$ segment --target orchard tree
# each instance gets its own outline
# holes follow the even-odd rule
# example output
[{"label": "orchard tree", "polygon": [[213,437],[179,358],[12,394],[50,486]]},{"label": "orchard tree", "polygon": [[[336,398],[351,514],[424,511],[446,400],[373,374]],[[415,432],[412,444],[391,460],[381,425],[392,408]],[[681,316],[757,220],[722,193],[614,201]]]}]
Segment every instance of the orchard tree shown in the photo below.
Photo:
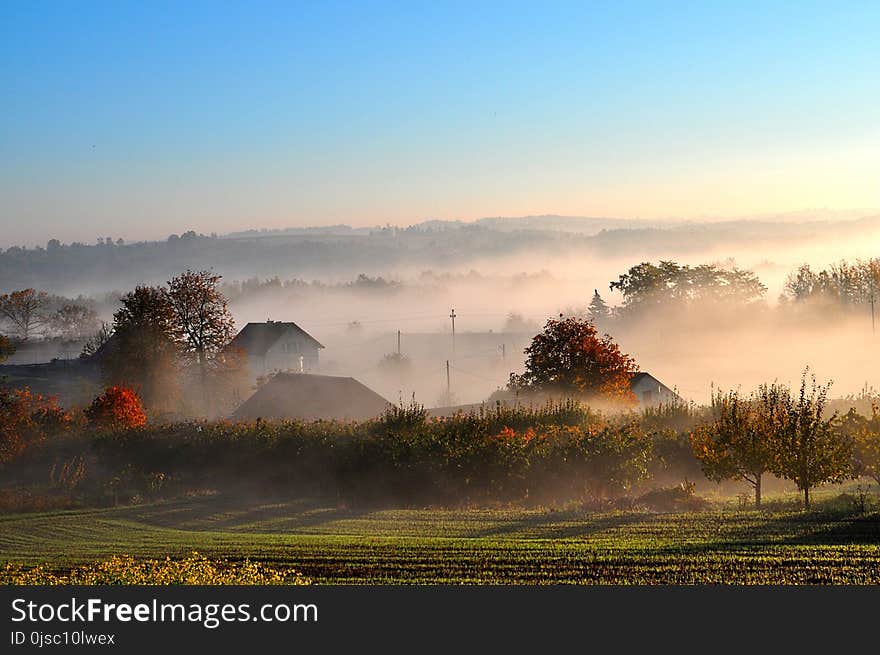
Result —
[{"label": "orchard tree", "polygon": [[22,341],[27,341],[38,330],[46,325],[47,319],[43,312],[49,301],[48,293],[29,288],[24,290],[14,291],[8,294],[0,295],[0,318],[4,319],[11,325],[16,337]]},{"label": "orchard tree", "polygon": [[582,320],[575,317],[563,318],[548,320],[542,332],[534,337],[531,343],[525,350],[525,372],[521,375],[512,374],[509,386],[512,390],[600,395],[633,403],[636,399],[630,387],[630,381],[638,369],[633,358],[621,352],[619,347],[609,335],[600,336],[594,324],[588,320]]},{"label": "orchard tree", "polygon": [[168,408],[176,397],[179,347],[175,333],[175,317],[173,308],[164,289],[156,287],[138,286],[135,290],[124,295],[121,300],[122,305],[114,315],[113,340],[101,362],[107,386],[121,386],[135,389],[148,407],[154,409]]},{"label": "orchard tree", "polygon": [[807,375],[805,371],[797,397],[793,396],[790,391],[777,385],[761,388],[762,397],[773,394],[766,402],[776,404],[778,418],[775,429],[774,454],[771,470],[777,476],[793,481],[803,493],[805,510],[810,508],[810,491],[823,483],[838,483],[852,476],[852,439],[835,428],[839,418],[836,413],[826,418],[825,411],[830,383],[820,386],[813,375],[808,386]]},{"label": "orchard tree", "polygon": [[719,390],[712,400],[712,419],[698,426],[691,435],[691,444],[695,455],[700,462],[705,476],[717,482],[727,479],[743,480],[752,486],[755,496],[755,506],[760,508],[762,499],[762,477],[771,467],[773,455],[774,420],[772,407],[767,414],[764,405],[755,398],[745,399],[736,391],[724,393]]},{"label": "orchard tree", "polygon": [[853,461],[854,475],[860,477],[865,476],[871,478],[880,486],[880,409],[876,405],[872,407],[872,418],[865,420],[862,416],[857,428],[853,432]]}]

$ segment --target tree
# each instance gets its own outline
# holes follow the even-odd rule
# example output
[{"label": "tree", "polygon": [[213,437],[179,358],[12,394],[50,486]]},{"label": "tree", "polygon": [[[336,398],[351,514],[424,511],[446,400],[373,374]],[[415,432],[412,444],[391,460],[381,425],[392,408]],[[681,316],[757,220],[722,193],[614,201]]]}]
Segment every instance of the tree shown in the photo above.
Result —
[{"label": "tree", "polygon": [[859,477],[866,476],[871,478],[880,486],[880,409],[875,404],[872,408],[872,417],[866,420],[861,417],[857,428],[853,434],[853,474]]},{"label": "tree", "polygon": [[15,351],[15,348],[10,339],[4,335],[0,335],[0,362],[2,362],[9,358]]},{"label": "tree", "polygon": [[599,336],[596,327],[591,321],[571,317],[548,320],[542,332],[534,337],[531,343],[525,350],[525,372],[521,375],[512,374],[509,388],[543,392],[556,392],[598,395],[631,402],[636,400],[630,388],[631,377],[639,370],[633,359],[620,351],[619,347],[609,335]]},{"label": "tree", "polygon": [[97,331],[99,324],[97,314],[93,308],[82,305],[72,304],[64,304],[50,317],[50,324],[53,330],[63,339],[70,341],[79,340]]},{"label": "tree", "polygon": [[744,480],[754,488],[756,507],[760,508],[762,497],[762,477],[771,467],[773,456],[774,421],[771,408],[769,414],[764,411],[766,407],[756,398],[745,399],[736,391],[725,393],[718,391],[712,402],[712,419],[698,426],[691,436],[691,444],[695,455],[700,462],[705,476],[717,482],[726,479]]},{"label": "tree", "polygon": [[71,424],[71,416],[58,406],[55,399],[31,393],[29,389],[14,389],[0,386],[0,465],[7,463],[22,454],[29,446],[65,429]]},{"label": "tree", "polygon": [[91,426],[105,429],[122,429],[138,427],[145,425],[147,420],[141,401],[133,390],[119,386],[105,388],[104,393],[94,399],[88,408],[83,411]]},{"label": "tree", "polygon": [[167,297],[174,315],[172,330],[177,340],[181,344],[183,353],[191,358],[196,365],[207,408],[209,395],[208,386],[208,372],[211,362],[230,342],[234,335],[234,320],[227,306],[227,300],[218,287],[221,276],[205,271],[195,272],[188,270],[168,282]]},{"label": "tree", "polygon": [[87,357],[93,355],[110,340],[113,334],[112,326],[101,320],[100,328],[86,339],[81,352],[80,357]]},{"label": "tree", "polygon": [[517,312],[510,312],[507,316],[501,332],[508,333],[531,333],[538,328],[537,322],[527,319],[521,314]]},{"label": "tree", "polygon": [[851,476],[852,439],[835,429],[838,418],[836,413],[826,418],[824,414],[830,384],[818,385],[814,375],[808,387],[806,371],[802,377],[799,393],[794,398],[789,389],[776,385],[762,387],[759,393],[766,404],[776,406],[774,448],[771,470],[777,476],[793,481],[803,493],[805,510],[810,508],[810,490],[824,483],[839,483]]},{"label": "tree", "polygon": [[122,305],[114,315],[114,335],[113,346],[101,362],[105,380],[109,386],[122,386],[135,389],[147,407],[154,409],[168,408],[175,397],[177,382],[179,345],[175,337],[175,317],[173,308],[164,289],[158,287],[138,286],[135,290],[124,295],[121,300]]},{"label": "tree", "polygon": [[0,317],[5,318],[12,326],[13,330],[21,341],[26,341],[40,328],[46,324],[46,318],[42,311],[48,303],[49,298],[47,293],[30,288],[12,292],[8,294],[0,295]]},{"label": "tree", "polygon": [[696,302],[713,302],[747,304],[760,300],[767,290],[753,272],[740,269],[734,266],[726,268],[713,264],[708,264],[692,267],[671,261],[662,261],[656,265],[646,262],[633,267],[609,285],[612,290],[617,289],[624,295],[623,307],[629,310],[651,306],[666,306]]},{"label": "tree", "polygon": [[601,297],[597,289],[594,289],[594,294],[588,308],[588,315],[590,319],[597,324],[607,320],[611,315],[611,310],[609,307]]}]

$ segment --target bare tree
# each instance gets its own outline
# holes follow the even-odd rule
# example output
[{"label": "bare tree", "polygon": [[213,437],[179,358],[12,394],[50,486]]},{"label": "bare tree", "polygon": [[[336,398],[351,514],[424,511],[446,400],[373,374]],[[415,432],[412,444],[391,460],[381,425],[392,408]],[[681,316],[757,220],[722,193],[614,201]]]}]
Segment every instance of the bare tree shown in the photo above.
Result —
[{"label": "bare tree", "polygon": [[47,293],[30,288],[16,291],[0,296],[0,316],[10,323],[16,336],[22,341],[26,341],[39,329],[47,324],[47,319],[42,311],[48,303],[49,297]]}]

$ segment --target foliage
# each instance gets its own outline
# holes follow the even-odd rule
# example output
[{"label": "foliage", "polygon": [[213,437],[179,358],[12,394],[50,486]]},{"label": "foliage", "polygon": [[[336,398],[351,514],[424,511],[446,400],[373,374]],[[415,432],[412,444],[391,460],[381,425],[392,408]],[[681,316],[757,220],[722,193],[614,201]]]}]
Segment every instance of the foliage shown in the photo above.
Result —
[{"label": "foliage", "polygon": [[47,319],[43,312],[49,300],[48,293],[41,291],[37,291],[32,288],[28,288],[0,295],[0,317],[9,323],[18,339],[26,341],[34,335],[35,331],[46,325]]},{"label": "foliage", "polygon": [[179,345],[175,336],[175,316],[173,308],[162,288],[138,286],[135,290],[124,295],[121,299],[122,305],[114,315],[113,342],[101,364],[105,380],[109,386],[123,386],[135,389],[147,407],[156,410],[169,409],[175,400],[178,378],[178,361]]},{"label": "foliage", "polygon": [[761,401],[765,406],[773,408],[774,450],[771,470],[775,475],[793,481],[804,494],[804,505],[807,510],[810,506],[810,489],[827,482],[840,482],[852,476],[851,462],[852,440],[835,429],[838,418],[837,413],[825,418],[824,411],[830,384],[819,385],[813,375],[809,387],[805,371],[798,395],[793,396],[788,388],[775,385],[762,387],[759,391]]},{"label": "foliage", "polygon": [[122,429],[140,427],[146,424],[147,420],[143,407],[137,395],[133,390],[119,386],[113,386],[106,389],[103,394],[95,398],[88,408],[84,410],[85,415],[91,425],[104,429]]},{"label": "foliage", "polygon": [[70,303],[66,303],[49,317],[49,323],[53,331],[63,339],[71,341],[81,339],[95,333],[100,328],[97,314],[93,308],[83,305]]},{"label": "foliage", "polygon": [[4,335],[0,335],[0,363],[1,363],[10,357],[15,352],[15,348],[11,341],[8,337]]},{"label": "foliage", "polygon": [[227,300],[219,288],[219,283],[222,277],[209,271],[188,271],[173,278],[168,283],[166,295],[174,316],[172,330],[176,340],[182,344],[184,353],[193,356],[201,367],[207,365],[209,359],[222,351],[229,343],[234,335],[234,320],[227,306]]},{"label": "foliage", "polygon": [[670,261],[661,261],[657,265],[646,262],[630,268],[628,272],[619,276],[618,280],[610,283],[610,288],[619,290],[623,294],[624,308],[629,311],[645,308],[687,303],[730,302],[745,304],[756,302],[762,298],[767,289],[753,272],[734,267],[724,268],[714,264],[705,264],[693,267]]},{"label": "foliage", "polygon": [[762,476],[770,469],[773,458],[774,430],[773,410],[777,405],[760,402],[767,396],[744,398],[736,391],[724,392],[718,391],[712,400],[712,419],[699,425],[692,433],[691,440],[695,455],[700,461],[705,475],[712,480],[738,479],[748,482],[754,489],[756,506],[761,507]]},{"label": "foliage", "polygon": [[872,409],[872,417],[868,419],[849,413],[843,420],[847,422],[856,422],[855,429],[850,431],[844,430],[844,434],[849,433],[853,439],[853,472],[855,476],[866,476],[871,478],[880,486],[880,407],[875,405]]},{"label": "foliage", "polygon": [[153,559],[142,560],[129,556],[114,556],[107,560],[75,568],[66,573],[57,573],[45,565],[27,568],[19,565],[7,564],[0,572],[0,584],[11,585],[201,585],[308,585],[312,581],[291,569],[282,570],[247,560],[240,562],[231,562],[225,559],[211,559],[194,551],[186,558],[157,560]]},{"label": "foliage", "polygon": [[510,389],[537,392],[576,393],[580,395],[595,395],[631,403],[635,403],[635,397],[630,388],[630,380],[638,369],[633,358],[621,352],[618,346],[608,334],[600,337],[594,324],[590,321],[571,317],[548,320],[542,332],[534,337],[531,343],[525,350],[525,372],[521,375],[511,375]]},{"label": "foliage", "polygon": [[6,387],[0,387],[0,466],[8,463],[18,457],[30,447],[70,427],[72,419],[70,415],[58,406],[54,398],[47,398],[41,395],[31,393],[29,389],[10,389]]},{"label": "foliage", "polygon": [[787,277],[782,298],[798,303],[812,303],[821,306],[835,306],[843,308],[869,305],[880,298],[875,297],[880,289],[880,257],[866,261],[858,259],[851,263],[844,260],[816,273],[806,263]]},{"label": "foliage", "polygon": [[612,311],[601,297],[597,289],[594,289],[594,293],[588,308],[588,316],[591,321],[597,324],[605,321],[611,317]]}]

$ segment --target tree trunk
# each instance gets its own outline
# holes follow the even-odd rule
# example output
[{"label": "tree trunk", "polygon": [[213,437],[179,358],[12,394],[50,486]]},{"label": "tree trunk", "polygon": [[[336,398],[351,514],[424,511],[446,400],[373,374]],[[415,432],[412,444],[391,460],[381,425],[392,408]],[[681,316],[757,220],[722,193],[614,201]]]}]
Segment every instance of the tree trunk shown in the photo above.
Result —
[{"label": "tree trunk", "polygon": [[755,505],[756,509],[760,509],[762,500],[762,477],[761,473],[756,475],[755,492]]},{"label": "tree trunk", "polygon": [[805,487],[803,491],[804,491],[804,506],[805,510],[809,510],[810,508],[810,502],[809,487]]}]

